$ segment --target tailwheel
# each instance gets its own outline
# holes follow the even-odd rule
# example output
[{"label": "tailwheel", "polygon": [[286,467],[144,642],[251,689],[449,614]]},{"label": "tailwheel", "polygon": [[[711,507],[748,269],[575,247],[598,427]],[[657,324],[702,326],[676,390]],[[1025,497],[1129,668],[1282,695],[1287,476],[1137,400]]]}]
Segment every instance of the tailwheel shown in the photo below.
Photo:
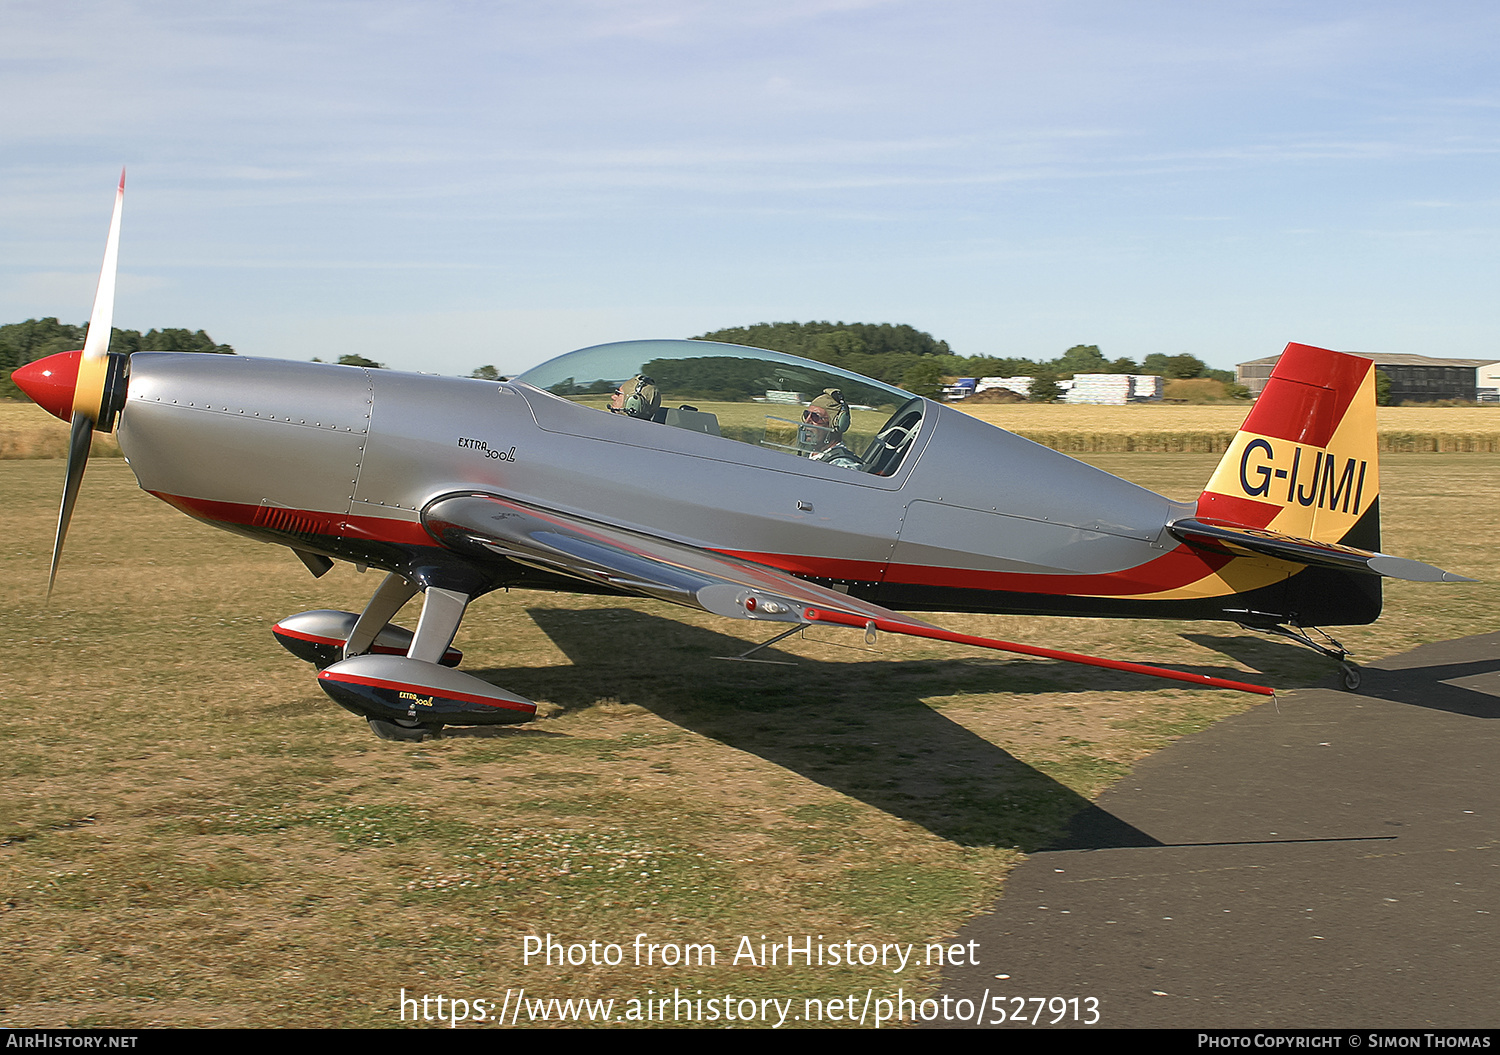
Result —
[{"label": "tailwheel", "polygon": [[425,724],[405,719],[384,719],[369,717],[367,721],[373,733],[382,740],[401,742],[421,742],[431,738],[438,738],[443,727],[441,724]]},{"label": "tailwheel", "polygon": [[[1351,692],[1358,689],[1362,680],[1361,672],[1357,666],[1348,660],[1349,650],[1321,629],[1310,627],[1305,627],[1289,622],[1281,625],[1263,626],[1242,623],[1238,624],[1244,629],[1281,636],[1300,644],[1323,656],[1336,660],[1340,665],[1342,685]],[[1309,630],[1319,635],[1326,644],[1314,640],[1307,634]]]}]

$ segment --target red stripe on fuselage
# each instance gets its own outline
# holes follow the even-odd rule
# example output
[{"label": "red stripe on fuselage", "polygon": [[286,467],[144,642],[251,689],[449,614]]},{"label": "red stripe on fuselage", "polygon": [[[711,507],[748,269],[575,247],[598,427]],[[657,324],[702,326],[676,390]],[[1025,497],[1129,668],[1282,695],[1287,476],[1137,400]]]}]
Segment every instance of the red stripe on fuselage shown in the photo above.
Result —
[{"label": "red stripe on fuselage", "polygon": [[[1217,572],[1234,558],[1227,555],[1201,552],[1181,544],[1174,549],[1133,568],[1101,574],[1040,574],[895,564],[840,558],[721,549],[711,551],[761,564],[801,576],[855,582],[930,586],[1062,596],[1100,596],[1125,597],[1177,589]],[[281,513],[316,521],[328,535],[404,545],[437,545],[419,523],[389,518],[277,509]],[[151,491],[157,497],[193,517],[211,522],[255,526],[264,506],[187,498]],[[1216,518],[1258,527],[1265,525],[1214,510]],[[1259,507],[1262,503],[1243,503]]]},{"label": "red stripe on fuselage", "polygon": [[408,545],[431,546],[436,544],[418,522],[386,517],[359,516],[184,497],[160,492],[148,492],[194,518],[211,522],[276,529],[275,520],[279,517],[290,517],[302,522],[296,529],[301,533],[325,534],[352,539]]},{"label": "red stripe on fuselage", "polygon": [[894,585],[915,585],[1064,596],[1129,596],[1137,594],[1152,594],[1182,587],[1215,573],[1233,558],[1227,555],[1204,553],[1182,545],[1150,561],[1122,571],[1091,575],[1018,573],[971,569],[891,564],[883,567],[874,562],[733,550],[714,550],[721,554],[763,564],[801,576],[857,582],[881,582]]}]

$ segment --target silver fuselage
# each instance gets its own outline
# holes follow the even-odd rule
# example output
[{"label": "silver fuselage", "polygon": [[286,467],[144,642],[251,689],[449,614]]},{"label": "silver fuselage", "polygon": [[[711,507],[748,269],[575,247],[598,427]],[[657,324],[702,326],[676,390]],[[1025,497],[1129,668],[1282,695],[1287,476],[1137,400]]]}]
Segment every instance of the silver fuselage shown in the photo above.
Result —
[{"label": "silver fuselage", "polygon": [[983,572],[1065,577],[1111,575],[1144,564],[1173,546],[1164,525],[1187,507],[942,405],[928,403],[921,433],[898,471],[888,477],[871,476],[714,436],[603,412],[527,386],[312,363],[191,354],[139,353],[132,358],[129,396],[119,424],[120,445],[144,489],[225,525],[303,528],[301,542],[316,549],[319,534],[406,544],[425,541],[420,512],[438,497],[464,491],[485,492],[716,551],[768,562],[811,578],[872,585],[932,568],[938,573]]}]

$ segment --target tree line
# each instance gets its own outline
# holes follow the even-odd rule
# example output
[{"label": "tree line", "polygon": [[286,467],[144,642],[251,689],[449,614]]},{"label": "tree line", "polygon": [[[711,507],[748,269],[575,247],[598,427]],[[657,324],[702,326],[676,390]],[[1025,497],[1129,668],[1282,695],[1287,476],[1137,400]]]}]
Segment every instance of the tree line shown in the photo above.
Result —
[{"label": "tree line", "polygon": [[831,322],[767,323],[718,330],[691,338],[781,351],[863,374],[935,399],[946,377],[1025,376],[1036,378],[1032,397],[1044,402],[1058,398],[1057,382],[1082,373],[1155,374],[1170,380],[1206,378],[1234,386],[1236,379],[1233,371],[1211,369],[1195,355],[1153,353],[1140,362],[1127,358],[1108,359],[1096,345],[1075,345],[1053,360],[983,356],[961,356],[953,353],[948,343],[908,325]]},{"label": "tree line", "polygon": [[[0,398],[25,398],[10,379],[11,371],[57,352],[77,350],[84,346],[88,325],[71,325],[49,317],[0,326]],[[138,351],[198,352],[218,354],[236,354],[230,345],[217,343],[201,329],[194,331],[181,328],[153,329],[146,332],[113,328],[109,347],[111,352],[130,353]]]},{"label": "tree line", "polygon": [[[1032,398],[1046,402],[1058,397],[1057,382],[1084,373],[1157,374],[1170,380],[1204,378],[1226,383],[1234,395],[1239,388],[1231,371],[1209,369],[1201,359],[1187,353],[1173,356],[1153,352],[1138,363],[1130,358],[1107,359],[1097,345],[1075,345],[1053,360],[954,354],[948,343],[906,324],[814,321],[764,323],[721,329],[690,338],[773,350],[840,367],[935,399],[947,377],[1033,376]],[[0,326],[0,398],[22,398],[9,376],[13,369],[56,352],[82,348],[88,325],[73,325],[46,318]],[[114,328],[109,349],[116,352],[161,351],[236,354],[230,345],[217,343],[202,330],[171,328],[140,331]],[[339,356],[337,363],[380,369],[382,364],[355,353]],[[470,376],[492,380],[501,377],[493,365],[479,366]]]}]

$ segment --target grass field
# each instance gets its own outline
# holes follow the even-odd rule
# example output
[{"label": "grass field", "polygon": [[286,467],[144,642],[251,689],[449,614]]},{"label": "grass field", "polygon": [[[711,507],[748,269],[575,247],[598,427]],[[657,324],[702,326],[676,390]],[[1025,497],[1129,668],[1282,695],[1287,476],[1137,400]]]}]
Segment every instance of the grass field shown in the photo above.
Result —
[{"label": "grass field", "polygon": [[[778,999],[930,990],[937,969],[761,967],[730,963],[742,936],[925,945],[993,902],[1014,862],[1062,832],[1069,817],[1149,752],[1259,700],[1096,670],[885,636],[870,650],[858,633],[822,629],[775,651],[796,667],[718,663],[764,637],[745,626],[652,602],[513,592],[477,602],[458,636],[468,670],[544,703],[548,717],[521,728],[463,731],[418,746],[381,742],[316,689],[312,670],[278,648],[267,630],[280,616],[315,607],[358,609],[377,581],[344,565],[315,581],[287,551],[205,528],[141,493],[121,460],[91,463],[54,599],[42,602],[63,465],[53,459],[0,461],[3,629],[8,648],[0,810],[0,1026],[398,1025],[398,993],[496,1000],[523,986],[530,997],[634,999],[684,992]],[[1384,619],[1339,635],[1364,659],[1493,628],[1500,595],[1493,517],[1500,494],[1500,455],[1399,455],[1382,460],[1387,549],[1485,580],[1470,586],[1389,585]],[[939,615],[950,628],[1293,687],[1328,680],[1332,665],[1292,646],[1214,625]],[[1209,456],[1135,454],[1089,460],[1178,498],[1197,493],[1217,460]],[[524,938],[551,934],[563,942],[620,942],[628,960],[618,967],[523,963]],[[656,943],[713,942],[720,956],[714,968],[630,964],[636,934]]]}]

